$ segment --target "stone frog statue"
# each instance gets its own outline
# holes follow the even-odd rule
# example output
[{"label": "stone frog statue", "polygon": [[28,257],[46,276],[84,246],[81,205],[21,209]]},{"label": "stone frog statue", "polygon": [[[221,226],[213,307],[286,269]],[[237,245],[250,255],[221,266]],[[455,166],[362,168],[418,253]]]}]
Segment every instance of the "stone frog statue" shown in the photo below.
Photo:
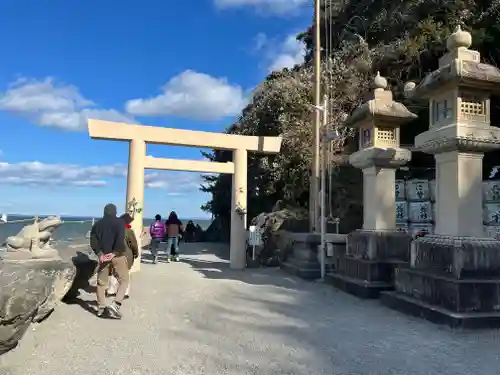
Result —
[{"label": "stone frog statue", "polygon": [[54,216],[50,216],[38,222],[37,220],[32,224],[26,225],[17,235],[8,237],[5,244],[8,253],[22,253],[24,254],[23,258],[51,258],[58,257],[58,252],[50,246],[49,240],[56,229],[63,224],[62,220],[58,217]]}]

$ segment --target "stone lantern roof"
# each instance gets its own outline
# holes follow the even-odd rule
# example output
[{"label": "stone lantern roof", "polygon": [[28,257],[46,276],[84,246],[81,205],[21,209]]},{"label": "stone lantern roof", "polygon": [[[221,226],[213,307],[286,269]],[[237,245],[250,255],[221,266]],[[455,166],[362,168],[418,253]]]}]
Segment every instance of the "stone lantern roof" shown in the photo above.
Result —
[{"label": "stone lantern roof", "polygon": [[383,123],[385,127],[397,127],[418,117],[411,112],[401,103],[394,101],[391,90],[386,90],[388,85],[386,80],[378,71],[374,81],[374,89],[373,99],[366,102],[355,109],[350,117],[345,121],[344,125],[348,127],[358,127],[370,120],[374,120]]},{"label": "stone lantern roof", "polygon": [[480,52],[468,49],[472,44],[472,37],[470,33],[462,30],[458,25],[455,32],[450,35],[447,40],[447,45],[448,53],[443,56],[439,62],[439,68],[425,77],[418,86],[411,82],[405,86],[405,91],[409,97],[421,98],[425,99],[430,97],[437,91],[441,91],[445,85],[454,85],[486,90],[490,92],[500,92],[500,70],[494,66],[480,62]]}]

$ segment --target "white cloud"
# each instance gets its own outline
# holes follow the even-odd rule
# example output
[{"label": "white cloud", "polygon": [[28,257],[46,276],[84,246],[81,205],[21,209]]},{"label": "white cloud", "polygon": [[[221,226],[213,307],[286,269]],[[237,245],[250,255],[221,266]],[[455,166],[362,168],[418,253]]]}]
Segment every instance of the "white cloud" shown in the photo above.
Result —
[{"label": "white cloud", "polygon": [[310,0],[214,0],[215,6],[221,9],[240,7],[246,6],[249,7],[253,7],[262,12],[275,14],[280,15],[292,14],[296,12],[310,2]]},{"label": "white cloud", "polygon": [[126,111],[132,115],[145,116],[164,116],[168,115],[199,120],[217,120],[225,117],[234,116],[240,113],[247,103],[246,93],[240,86],[231,84],[224,78],[215,77],[190,70],[186,70],[173,78],[164,85],[162,94],[150,98],[136,99],[131,100],[126,103]]},{"label": "white cloud", "polygon": [[22,78],[10,84],[6,92],[0,93],[0,109],[16,114],[26,116],[38,125],[76,131],[85,130],[87,126],[86,119],[94,118],[112,121],[129,122],[134,122],[133,118],[112,109],[99,109],[94,102],[85,98],[75,86],[59,84],[50,76],[42,80]]},{"label": "white cloud", "polygon": [[[82,166],[70,164],[49,164],[36,161],[30,162],[10,163],[0,161],[0,183],[6,185],[56,186],[95,187],[103,187],[108,185],[110,179],[114,179],[118,178],[125,179],[127,172],[126,166],[120,164],[97,166]],[[171,193],[179,193],[191,192],[197,190],[202,182],[202,178],[199,174],[184,172],[178,172],[160,171],[158,172],[146,172],[145,177],[145,187],[153,189],[164,189]]]},{"label": "white cloud", "polygon": [[259,33],[255,38],[255,47],[257,51],[263,53],[265,58],[264,59],[269,72],[281,70],[284,68],[292,68],[296,65],[304,62],[305,50],[303,43],[296,39],[296,33],[288,35],[284,40],[279,42],[269,38],[263,33]]}]

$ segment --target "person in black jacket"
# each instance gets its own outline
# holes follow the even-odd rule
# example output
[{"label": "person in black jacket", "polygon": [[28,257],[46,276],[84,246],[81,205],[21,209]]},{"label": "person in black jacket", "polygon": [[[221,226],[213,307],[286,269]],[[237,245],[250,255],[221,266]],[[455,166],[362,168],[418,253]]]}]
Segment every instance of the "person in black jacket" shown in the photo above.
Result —
[{"label": "person in black jacket", "polygon": [[[99,265],[97,273],[97,289],[96,294],[98,307],[97,316],[102,317],[107,309],[112,317],[118,319],[122,317],[120,310],[129,282],[129,273],[125,251],[125,226],[122,220],[117,217],[117,207],[113,204],[107,204],[104,208],[104,213],[103,218],[96,222],[91,230],[90,237],[90,246],[99,258]],[[106,290],[108,286],[109,276],[113,269],[117,277],[119,285],[114,302],[106,307]]]}]

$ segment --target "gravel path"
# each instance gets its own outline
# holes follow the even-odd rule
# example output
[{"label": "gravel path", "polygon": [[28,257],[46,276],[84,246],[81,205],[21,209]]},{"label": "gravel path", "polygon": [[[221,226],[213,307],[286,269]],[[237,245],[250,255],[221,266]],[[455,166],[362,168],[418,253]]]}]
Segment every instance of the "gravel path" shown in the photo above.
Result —
[{"label": "gravel path", "polygon": [[[100,320],[80,305],[61,305],[47,321],[27,333],[19,348],[0,359],[0,375],[87,375],[93,373],[101,375],[122,374],[126,375],[171,374],[193,375],[204,374],[217,375],[272,374],[303,375],[441,375],[500,374],[500,331],[456,332],[388,310],[374,301],[362,301],[319,283],[310,283],[288,276],[277,269],[248,270],[241,272],[228,270],[228,264],[217,255],[221,245],[201,244],[183,245],[184,261],[177,264],[144,264],[140,273],[133,275],[133,296],[123,307],[125,318],[121,321]],[[85,300],[92,301],[93,295],[82,293]]]}]

